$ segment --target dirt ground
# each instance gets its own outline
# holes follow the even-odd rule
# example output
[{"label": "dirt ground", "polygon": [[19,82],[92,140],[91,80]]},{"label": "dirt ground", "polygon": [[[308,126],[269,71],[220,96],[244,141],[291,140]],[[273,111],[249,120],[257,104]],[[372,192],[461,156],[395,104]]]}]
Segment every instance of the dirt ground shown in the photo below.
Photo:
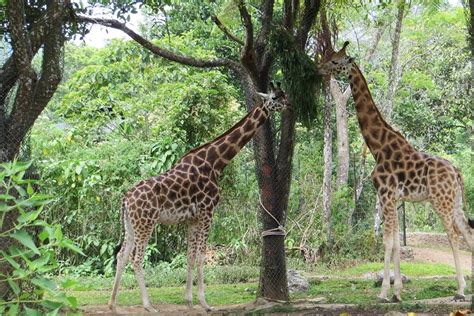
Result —
[{"label": "dirt ground", "polygon": [[[412,248],[414,257],[413,261],[420,262],[441,263],[450,265],[454,267],[454,260],[451,250],[441,234],[421,234],[418,236],[412,234],[408,239],[408,246]],[[303,300],[290,303],[292,306],[300,310],[296,312],[270,313],[273,315],[328,315],[332,314],[337,315],[347,312],[353,315],[360,314],[386,314],[376,311],[358,310],[355,305],[345,304],[321,304],[321,300],[316,298],[311,300]],[[263,312],[268,308],[275,307],[275,303],[256,302],[249,305],[234,305],[220,306],[212,311],[210,315],[239,315],[248,313]],[[453,310],[463,311],[457,315],[462,315],[469,310],[473,298],[471,294],[465,302],[454,302],[452,297],[447,297],[416,301],[416,303],[425,304],[433,307],[436,312],[435,306],[451,306]],[[207,315],[207,313],[197,305],[194,310],[188,310],[186,306],[173,304],[161,304],[153,306],[158,309],[160,315]],[[93,306],[84,306],[80,308],[84,315],[113,315],[106,305],[97,305]],[[140,306],[119,306],[117,309],[118,314],[133,315],[150,315]],[[472,271],[472,258],[470,252],[462,250],[460,253],[460,258],[461,264],[464,270]],[[396,312],[389,312],[385,315],[406,315],[406,313],[400,314]],[[417,315],[423,315],[418,312]]]}]

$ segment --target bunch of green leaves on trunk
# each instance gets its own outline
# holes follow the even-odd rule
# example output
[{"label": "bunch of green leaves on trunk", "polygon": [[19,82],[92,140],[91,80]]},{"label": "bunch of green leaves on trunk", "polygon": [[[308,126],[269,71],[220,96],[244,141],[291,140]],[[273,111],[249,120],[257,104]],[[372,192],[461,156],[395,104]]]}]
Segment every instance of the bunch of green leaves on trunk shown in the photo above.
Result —
[{"label": "bunch of green leaves on trunk", "polygon": [[[0,164],[0,238],[12,244],[6,251],[1,251],[0,264],[10,265],[10,269],[2,269],[0,276],[0,282],[7,282],[12,290],[12,296],[4,301],[0,299],[0,314],[15,315],[23,311],[26,315],[39,315],[46,312],[57,314],[60,308],[68,306],[74,308],[78,305],[75,298],[66,294],[64,290],[72,286],[75,282],[67,280],[58,283],[49,278],[48,274],[54,271],[58,266],[56,252],[59,247],[74,253],[81,253],[80,248],[64,236],[60,224],[51,225],[44,221],[41,216],[44,208],[51,200],[47,196],[36,193],[34,188],[39,185],[38,181],[23,178],[25,173],[30,166],[31,162],[12,162]],[[4,220],[10,211],[19,215],[12,225],[7,226]]]}]

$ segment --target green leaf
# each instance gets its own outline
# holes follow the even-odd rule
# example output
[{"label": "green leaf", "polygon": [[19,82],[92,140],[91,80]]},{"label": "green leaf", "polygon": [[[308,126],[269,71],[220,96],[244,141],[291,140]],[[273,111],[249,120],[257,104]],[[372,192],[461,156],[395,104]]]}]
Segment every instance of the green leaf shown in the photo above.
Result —
[{"label": "green leaf", "polygon": [[86,255],[83,253],[81,248],[75,244],[70,240],[66,239],[63,239],[59,244],[60,247],[67,248],[71,250],[84,256]]},{"label": "green leaf", "polygon": [[43,206],[40,206],[39,208],[35,210],[22,215],[18,217],[18,222],[21,223],[29,223],[35,221],[36,219],[43,210]]},{"label": "green leaf", "polygon": [[31,185],[32,184],[28,183],[27,188],[27,190],[26,190],[28,194],[29,196],[30,194],[30,196],[34,194],[34,190]]},{"label": "green leaf", "polygon": [[22,230],[21,230],[9,235],[11,237],[17,240],[22,244],[33,251],[34,253],[39,255],[40,253],[38,249],[33,241],[31,237],[26,231]]},{"label": "green leaf", "polygon": [[15,184],[14,186],[15,188],[22,197],[25,197],[27,194],[25,190],[24,191],[23,187],[20,186]]},{"label": "green leaf", "polygon": [[10,305],[10,307],[7,314],[9,316],[14,316],[18,315],[19,305],[17,302],[16,304]]},{"label": "green leaf", "polygon": [[56,240],[61,241],[63,239],[63,235],[61,227],[62,226],[56,225],[55,228],[54,236]]},{"label": "green leaf", "polygon": [[8,194],[0,194],[0,200],[14,200],[15,198],[15,197]]},{"label": "green leaf", "polygon": [[39,239],[41,239],[39,240],[43,242],[44,241],[49,237],[49,233],[45,230],[43,230],[38,236]]},{"label": "green leaf", "polygon": [[20,267],[20,265],[9,255],[3,251],[0,251],[0,253],[4,259],[8,261],[12,267],[16,268],[14,269],[19,269]]},{"label": "green leaf", "polygon": [[7,280],[10,286],[15,294],[15,295],[19,295],[19,294],[21,291],[19,287],[15,281],[10,278],[7,279]]},{"label": "green leaf", "polygon": [[77,298],[72,296],[67,296],[67,298],[66,298],[68,302],[72,308],[77,308],[78,305]]},{"label": "green leaf", "polygon": [[41,312],[35,309],[32,309],[26,306],[24,308],[25,310],[25,314],[28,316],[38,316],[42,315]]},{"label": "green leaf", "polygon": [[36,285],[40,288],[47,291],[52,292],[56,291],[57,289],[57,285],[53,282],[52,281],[45,278],[33,278],[31,281],[32,283]]},{"label": "green leaf", "polygon": [[61,287],[64,289],[70,288],[74,286],[78,283],[76,280],[72,279],[67,279],[62,282],[61,283]]},{"label": "green leaf", "polygon": [[55,310],[49,312],[44,315],[48,316],[54,316],[58,315],[60,308],[58,308],[54,309]]},{"label": "green leaf", "polygon": [[62,307],[64,304],[61,302],[54,301],[48,300],[44,300],[46,301],[41,302],[41,305],[48,309],[54,310],[55,309]]}]

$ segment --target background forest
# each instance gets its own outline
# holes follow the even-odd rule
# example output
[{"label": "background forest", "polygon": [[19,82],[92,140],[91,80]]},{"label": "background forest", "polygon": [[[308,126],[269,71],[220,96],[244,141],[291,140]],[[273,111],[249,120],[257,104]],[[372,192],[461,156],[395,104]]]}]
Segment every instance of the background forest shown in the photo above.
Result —
[{"label": "background forest", "polygon": [[[21,158],[32,160],[41,193],[52,198],[44,207],[43,216],[48,223],[60,224],[63,234],[82,249],[82,253],[71,246],[61,249],[57,256],[56,273],[75,276],[114,276],[112,251],[120,237],[119,202],[124,192],[140,180],[163,172],[187,151],[223,133],[246,113],[245,96],[240,82],[220,68],[204,69],[190,67],[158,57],[130,40],[114,39],[101,48],[86,45],[77,38],[65,44],[63,54],[64,74],[56,92],[29,133]],[[468,204],[474,204],[474,166],[471,159],[472,98],[469,94],[471,76],[470,55],[466,38],[466,14],[463,6],[451,1],[372,2],[335,1],[325,3],[326,22],[318,20],[310,34],[305,52],[310,60],[318,60],[323,22],[330,29],[335,49],[348,39],[351,43],[348,50],[362,68],[376,103],[390,123],[399,130],[416,148],[451,160],[463,172]],[[383,255],[377,215],[375,192],[370,181],[373,158],[364,146],[346,81],[334,80],[312,105],[313,115],[297,120],[289,204],[286,216],[285,248],[289,267],[311,271],[319,266],[330,267],[381,259]],[[259,194],[254,153],[249,143],[226,169],[221,182],[221,201],[216,211],[209,238],[208,260],[211,273],[205,277],[227,283],[246,281],[257,276],[261,257],[261,222],[259,218]],[[244,33],[236,4],[232,1],[193,1],[165,2],[152,9],[145,6],[138,9],[143,20],[139,33],[161,47],[199,58],[214,56],[239,57],[239,46],[227,37],[211,19],[215,15],[240,39]],[[158,284],[183,284],[185,277],[186,247],[184,226],[157,226],[146,251],[145,266]],[[406,203],[407,231],[443,231],[441,223],[429,205]],[[276,116],[273,122],[275,135],[280,133],[281,122]],[[271,79],[282,80],[285,74],[277,70]],[[249,10],[258,15],[258,10],[250,0]],[[42,62],[37,57],[32,64],[39,68]],[[214,265],[228,268],[213,270]],[[283,81],[283,86],[289,87],[292,83]],[[162,273],[156,277],[157,266]]]}]

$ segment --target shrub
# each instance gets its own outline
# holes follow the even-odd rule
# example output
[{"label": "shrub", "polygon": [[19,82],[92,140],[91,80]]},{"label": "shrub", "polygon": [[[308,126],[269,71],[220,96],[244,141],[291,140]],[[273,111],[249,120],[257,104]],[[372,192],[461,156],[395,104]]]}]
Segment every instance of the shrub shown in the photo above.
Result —
[{"label": "shrub", "polygon": [[[0,264],[10,266],[6,275],[0,273],[0,282],[7,282],[11,289],[11,295],[6,301],[0,300],[0,314],[16,315],[22,311],[29,315],[48,311],[54,314],[58,312],[61,307],[67,306],[75,308],[78,304],[74,297],[66,295],[64,290],[72,286],[75,282],[68,280],[58,283],[47,276],[59,266],[55,255],[58,248],[67,249],[75,253],[81,253],[80,249],[71,241],[63,236],[61,225],[51,225],[41,219],[43,209],[50,201],[47,196],[35,193],[34,186],[40,184],[36,181],[23,178],[31,163],[15,162],[0,164],[0,239],[14,241],[8,249],[0,250]],[[19,214],[12,227],[5,227],[4,219],[12,214]],[[32,234],[33,230],[38,234]]]}]

